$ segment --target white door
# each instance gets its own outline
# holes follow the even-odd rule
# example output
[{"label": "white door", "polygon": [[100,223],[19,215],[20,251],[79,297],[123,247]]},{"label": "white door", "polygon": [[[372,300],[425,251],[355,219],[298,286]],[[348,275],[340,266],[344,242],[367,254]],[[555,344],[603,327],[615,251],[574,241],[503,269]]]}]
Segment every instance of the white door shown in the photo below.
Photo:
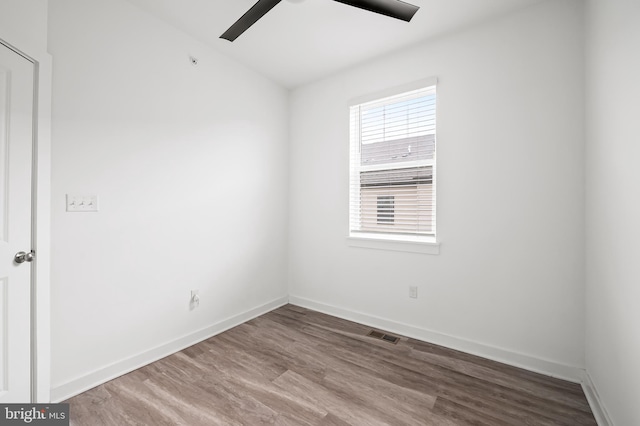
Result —
[{"label": "white door", "polygon": [[[30,356],[31,332],[30,310],[31,278],[31,202],[34,84],[34,64],[0,43],[0,403],[27,403],[31,401],[31,360]],[[16,258],[18,252],[25,252],[24,256]]]}]

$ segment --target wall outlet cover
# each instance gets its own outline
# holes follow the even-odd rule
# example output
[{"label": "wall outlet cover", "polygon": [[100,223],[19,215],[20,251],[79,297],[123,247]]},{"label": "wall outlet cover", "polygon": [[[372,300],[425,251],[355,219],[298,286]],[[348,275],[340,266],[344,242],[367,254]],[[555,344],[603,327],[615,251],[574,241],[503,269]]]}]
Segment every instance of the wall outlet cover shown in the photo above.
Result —
[{"label": "wall outlet cover", "polygon": [[410,286],[409,289],[409,297],[412,298],[417,298],[418,296],[418,288],[415,286]]}]

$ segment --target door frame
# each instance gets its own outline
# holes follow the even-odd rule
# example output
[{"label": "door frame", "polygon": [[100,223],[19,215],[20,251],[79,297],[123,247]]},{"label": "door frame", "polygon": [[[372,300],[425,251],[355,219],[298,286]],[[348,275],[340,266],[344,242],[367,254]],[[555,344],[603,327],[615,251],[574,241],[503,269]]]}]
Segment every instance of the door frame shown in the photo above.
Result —
[{"label": "door frame", "polygon": [[51,227],[50,223],[51,213],[51,104],[52,82],[52,60],[48,53],[24,42],[11,44],[0,32],[0,45],[10,49],[34,64],[34,87],[32,171],[32,188],[31,247],[36,253],[36,261],[31,264],[30,318],[31,348],[31,403],[50,403],[51,366],[50,317],[50,240]]}]

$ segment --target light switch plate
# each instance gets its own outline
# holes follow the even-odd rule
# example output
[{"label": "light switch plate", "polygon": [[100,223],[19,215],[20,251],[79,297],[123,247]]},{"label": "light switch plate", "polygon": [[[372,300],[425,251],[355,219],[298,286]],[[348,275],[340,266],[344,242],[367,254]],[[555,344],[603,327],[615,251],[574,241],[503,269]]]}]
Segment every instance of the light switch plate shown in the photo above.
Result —
[{"label": "light switch plate", "polygon": [[98,195],[78,195],[66,194],[66,212],[98,212]]}]

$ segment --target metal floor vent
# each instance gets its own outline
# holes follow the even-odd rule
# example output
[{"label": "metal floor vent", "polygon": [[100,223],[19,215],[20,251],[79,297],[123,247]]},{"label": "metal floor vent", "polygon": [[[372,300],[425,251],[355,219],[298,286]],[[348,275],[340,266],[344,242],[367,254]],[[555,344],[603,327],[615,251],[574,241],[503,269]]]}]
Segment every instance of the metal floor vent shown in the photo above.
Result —
[{"label": "metal floor vent", "polygon": [[393,344],[397,344],[399,342],[400,338],[395,336],[390,335],[380,332],[372,330],[367,334],[367,336],[386,341]]}]

